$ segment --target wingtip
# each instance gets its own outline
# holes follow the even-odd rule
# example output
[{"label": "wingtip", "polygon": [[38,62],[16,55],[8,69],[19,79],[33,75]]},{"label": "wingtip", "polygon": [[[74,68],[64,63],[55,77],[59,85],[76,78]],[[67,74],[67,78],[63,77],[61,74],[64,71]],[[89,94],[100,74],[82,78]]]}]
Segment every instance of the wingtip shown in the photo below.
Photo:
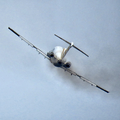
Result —
[{"label": "wingtip", "polygon": [[96,87],[102,90],[107,93],[109,93],[109,91],[104,89],[105,88],[99,87],[101,86],[96,85]]},{"label": "wingtip", "polygon": [[85,56],[89,57],[89,55],[87,55]]},{"label": "wingtip", "polygon": [[20,35],[11,28],[9,27],[7,28],[10,30],[19,37]]}]

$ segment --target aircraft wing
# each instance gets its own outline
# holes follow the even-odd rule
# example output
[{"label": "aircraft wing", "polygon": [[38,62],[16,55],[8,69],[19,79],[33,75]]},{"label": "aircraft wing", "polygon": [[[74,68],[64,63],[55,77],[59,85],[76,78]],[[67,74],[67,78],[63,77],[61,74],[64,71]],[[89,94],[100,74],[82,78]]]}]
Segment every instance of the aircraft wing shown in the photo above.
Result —
[{"label": "aircraft wing", "polygon": [[10,30],[19,37],[22,39],[20,40],[22,40],[32,47],[33,48],[35,48],[38,53],[41,54],[46,58],[50,60],[50,58],[42,51],[31,43],[23,37],[16,32],[12,29],[9,27],[7,28]]},{"label": "aircraft wing", "polygon": [[61,68],[68,72],[72,75],[76,76],[86,82],[92,85],[93,86],[94,86],[100,89],[101,90],[102,90],[107,93],[109,93],[109,91],[101,87],[87,79],[73,71],[69,69],[62,67]]}]

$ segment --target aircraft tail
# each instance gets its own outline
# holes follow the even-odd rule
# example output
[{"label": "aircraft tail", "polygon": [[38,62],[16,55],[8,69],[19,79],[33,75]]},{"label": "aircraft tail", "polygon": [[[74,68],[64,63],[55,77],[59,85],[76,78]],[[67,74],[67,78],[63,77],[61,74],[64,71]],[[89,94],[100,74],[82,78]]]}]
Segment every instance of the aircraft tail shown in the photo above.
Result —
[{"label": "aircraft tail", "polygon": [[[89,57],[87,54],[74,45],[71,46],[74,47],[76,49],[81,52],[88,57]],[[54,35],[64,41],[70,45],[72,44],[66,40],[55,34]]]}]

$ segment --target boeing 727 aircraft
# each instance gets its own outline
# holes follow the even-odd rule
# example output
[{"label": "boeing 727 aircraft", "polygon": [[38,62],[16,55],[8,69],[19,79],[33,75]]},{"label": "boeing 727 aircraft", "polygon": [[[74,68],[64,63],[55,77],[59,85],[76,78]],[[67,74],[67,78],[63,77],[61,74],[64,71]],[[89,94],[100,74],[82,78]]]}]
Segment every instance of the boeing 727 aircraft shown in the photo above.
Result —
[{"label": "boeing 727 aircraft", "polygon": [[64,59],[66,55],[70,49],[71,48],[73,47],[74,48],[81,52],[88,57],[89,57],[87,54],[74,45],[72,41],[71,43],[66,40],[55,34],[54,35],[59,38],[65,42],[69,44],[70,45],[66,48],[60,47],[62,46],[57,46],[51,51],[46,54],[47,53],[45,53],[34,45],[27,40],[19,34],[9,27],[7,28],[10,30],[25,42],[33,48],[37,50],[36,51],[40,54],[41,54],[51,62],[54,66],[59,67],[68,72],[72,75],[79,77],[79,78],[95,87],[100,88],[98,89],[105,91],[103,92],[109,93],[109,91],[103,88],[89,80],[73,71],[70,69],[71,65],[71,62],[69,62]]}]

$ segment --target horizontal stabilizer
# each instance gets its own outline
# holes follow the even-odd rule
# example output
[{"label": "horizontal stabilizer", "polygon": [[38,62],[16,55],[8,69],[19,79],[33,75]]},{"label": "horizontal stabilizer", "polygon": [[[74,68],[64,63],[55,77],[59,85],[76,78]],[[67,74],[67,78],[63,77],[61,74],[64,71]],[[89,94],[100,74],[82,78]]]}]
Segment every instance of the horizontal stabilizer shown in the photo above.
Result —
[{"label": "horizontal stabilizer", "polygon": [[[81,52],[88,57],[89,57],[86,53],[81,50],[74,45],[71,47],[73,47],[79,51]],[[64,41],[70,45],[72,44],[66,40],[55,34],[54,35]]]}]

